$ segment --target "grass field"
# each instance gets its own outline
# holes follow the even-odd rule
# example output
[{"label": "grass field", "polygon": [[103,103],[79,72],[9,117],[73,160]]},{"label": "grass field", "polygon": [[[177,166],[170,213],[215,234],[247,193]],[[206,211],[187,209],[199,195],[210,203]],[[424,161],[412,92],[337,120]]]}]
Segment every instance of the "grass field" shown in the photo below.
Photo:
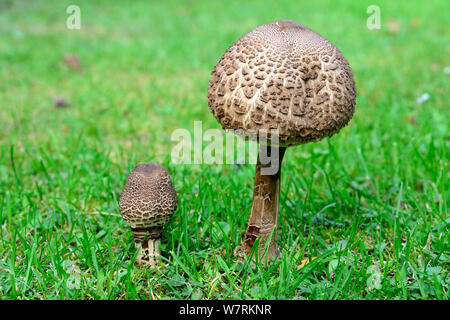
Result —
[{"label": "grass field", "polygon": [[[0,299],[449,299],[449,183],[448,179],[450,54],[449,1],[438,1],[278,1],[262,2],[227,1],[0,1]],[[245,231],[253,194],[254,165],[171,165],[172,131],[180,127],[193,131],[193,121],[203,121],[203,128],[221,128],[208,109],[206,94],[211,70],[227,47],[253,27],[279,19],[291,19],[307,25],[333,42],[345,55],[354,71],[358,97],[355,114],[349,125],[333,138],[288,149],[283,165],[278,240],[284,254],[276,264],[252,268],[232,255]],[[169,169],[179,198],[178,208],[164,232],[162,243],[163,267],[159,269],[135,269],[133,236],[118,212],[118,199],[128,173],[137,163],[155,160]],[[66,29],[66,7],[76,3],[81,9],[81,30]],[[373,3],[381,9],[381,30],[368,30],[366,8]],[[77,55],[81,62],[80,70],[64,61],[65,56]],[[55,108],[53,100],[61,95],[70,105],[64,108]],[[416,101],[425,93],[429,100]]]}]

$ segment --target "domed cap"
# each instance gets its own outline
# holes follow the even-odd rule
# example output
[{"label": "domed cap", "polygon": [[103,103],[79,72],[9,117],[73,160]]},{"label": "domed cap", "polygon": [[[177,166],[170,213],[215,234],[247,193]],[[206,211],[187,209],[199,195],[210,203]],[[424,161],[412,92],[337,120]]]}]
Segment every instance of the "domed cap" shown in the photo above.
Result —
[{"label": "domed cap", "polygon": [[126,180],[119,202],[119,209],[124,219],[132,229],[137,228],[142,229],[156,227],[160,233],[165,223],[167,223],[177,208],[177,195],[168,172],[160,164],[152,162],[138,164],[130,173]]},{"label": "domed cap", "polygon": [[258,135],[264,129],[270,138],[270,129],[279,129],[280,146],[295,145],[319,140],[326,136],[332,136],[348,123],[354,112],[356,93],[352,70],[342,53],[329,41],[310,29],[294,21],[281,20],[257,27],[237,40],[224,54],[213,70],[208,91],[208,103],[213,114],[224,129],[242,129],[247,132],[255,131]]}]

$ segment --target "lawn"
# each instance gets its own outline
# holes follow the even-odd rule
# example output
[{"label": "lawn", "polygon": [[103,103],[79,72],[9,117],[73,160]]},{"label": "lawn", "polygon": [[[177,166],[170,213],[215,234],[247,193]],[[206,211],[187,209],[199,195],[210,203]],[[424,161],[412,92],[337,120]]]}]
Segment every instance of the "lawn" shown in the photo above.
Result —
[{"label": "lawn", "polygon": [[[0,299],[449,299],[450,234],[448,153],[449,141],[450,30],[448,21],[449,1],[437,1],[279,1],[21,1],[2,0],[0,10]],[[284,253],[276,263],[254,268],[232,255],[244,235],[252,201],[255,165],[184,165],[171,163],[172,132],[179,127],[193,132],[194,121],[202,121],[203,129],[221,128],[210,112],[206,96],[211,70],[225,50],[239,37],[256,26],[280,19],[292,19],[306,25],[333,42],[343,53],[353,69],[357,90],[356,110],[352,120],[339,134],[315,143],[288,148],[283,167],[277,240]],[[135,251],[132,233],[119,214],[118,202],[127,174],[138,162],[155,161],[164,165],[171,174],[178,197],[178,209],[164,230],[161,248],[163,259],[161,269],[134,268]],[[81,30],[66,28],[67,6],[77,4],[81,10]],[[367,29],[367,6],[374,4],[380,7],[381,29]],[[55,107],[55,99],[65,102],[66,106]]]}]

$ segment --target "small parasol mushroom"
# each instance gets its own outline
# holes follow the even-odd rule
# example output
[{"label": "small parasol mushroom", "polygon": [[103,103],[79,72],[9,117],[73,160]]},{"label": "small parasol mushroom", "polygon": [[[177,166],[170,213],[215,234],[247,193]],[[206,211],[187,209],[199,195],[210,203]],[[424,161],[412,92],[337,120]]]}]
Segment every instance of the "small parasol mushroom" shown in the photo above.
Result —
[{"label": "small parasol mushroom", "polygon": [[[352,70],[342,53],[329,41],[312,30],[296,22],[288,20],[280,20],[275,22],[259,26],[240,38],[227,50],[214,68],[208,90],[208,101],[210,109],[217,120],[224,129],[239,129],[245,132],[256,132],[255,138],[265,134],[270,138],[272,129],[278,130],[279,146],[260,145],[260,151],[256,167],[254,191],[252,207],[247,229],[243,242],[243,248],[248,255],[257,238],[263,246],[276,226],[278,218],[281,168],[274,174],[265,175],[262,171],[261,153],[278,156],[280,168],[286,147],[317,141],[325,137],[331,137],[349,122],[354,112],[356,93]],[[269,245],[267,258],[272,259],[279,253],[276,243],[272,241]],[[261,245],[260,252],[264,252]]]},{"label": "small parasol mushroom", "polygon": [[119,209],[124,219],[131,228],[136,245],[140,250],[136,260],[136,264],[145,265],[156,266],[156,262],[155,258],[160,255],[159,245],[162,231],[164,226],[169,220],[177,208],[177,195],[168,172],[165,168],[158,164],[153,162],[141,163],[134,168],[127,177],[119,203]]}]

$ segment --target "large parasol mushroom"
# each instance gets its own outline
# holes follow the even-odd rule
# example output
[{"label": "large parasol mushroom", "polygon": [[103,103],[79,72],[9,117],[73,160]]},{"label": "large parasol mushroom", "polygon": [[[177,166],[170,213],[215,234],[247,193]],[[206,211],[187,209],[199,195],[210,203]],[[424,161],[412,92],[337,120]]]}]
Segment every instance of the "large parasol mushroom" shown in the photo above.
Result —
[{"label": "large parasol mushroom", "polygon": [[[356,93],[352,70],[342,53],[329,41],[312,30],[296,22],[288,20],[281,20],[257,27],[237,40],[224,54],[213,70],[208,91],[208,101],[210,109],[217,120],[224,129],[238,129],[255,132],[257,137],[265,135],[271,136],[270,129],[278,129],[279,145],[271,147],[267,144],[260,144],[260,151],[256,168],[253,200],[251,212],[243,244],[246,254],[250,252],[257,238],[261,239],[260,254],[272,231],[276,226],[278,220],[281,165],[286,147],[317,141],[327,136],[331,137],[349,122],[354,112]],[[280,169],[274,174],[264,175],[261,159],[261,152],[278,155]],[[273,240],[269,245],[267,258],[272,259],[278,254],[278,246]]]}]

